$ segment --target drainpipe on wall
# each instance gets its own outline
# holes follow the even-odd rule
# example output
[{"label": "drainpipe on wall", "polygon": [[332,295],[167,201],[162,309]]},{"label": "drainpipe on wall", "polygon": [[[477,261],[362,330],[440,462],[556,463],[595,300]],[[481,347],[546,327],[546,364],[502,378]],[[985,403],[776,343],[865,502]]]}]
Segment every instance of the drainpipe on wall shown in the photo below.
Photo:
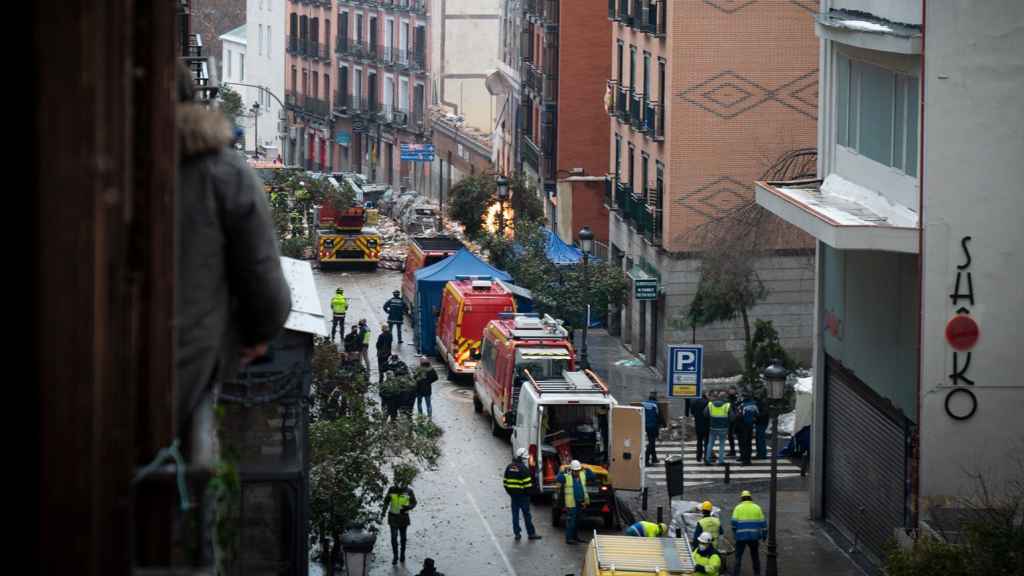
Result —
[{"label": "drainpipe on wall", "polygon": [[924,283],[924,213],[923,206],[924,202],[923,183],[925,178],[924,153],[925,144],[924,133],[925,116],[924,112],[926,77],[926,36],[927,0],[921,0],[922,14],[922,26],[921,76],[920,87],[921,92],[918,117],[920,118],[918,151],[919,157],[919,204],[918,208],[919,230],[918,273],[919,284],[918,313],[918,368],[916,398],[916,410],[917,424],[911,444],[912,448],[911,459],[911,494],[910,529],[916,532],[919,528],[920,500],[920,447],[921,429],[924,424],[921,408],[922,378],[923,371],[922,358]]}]

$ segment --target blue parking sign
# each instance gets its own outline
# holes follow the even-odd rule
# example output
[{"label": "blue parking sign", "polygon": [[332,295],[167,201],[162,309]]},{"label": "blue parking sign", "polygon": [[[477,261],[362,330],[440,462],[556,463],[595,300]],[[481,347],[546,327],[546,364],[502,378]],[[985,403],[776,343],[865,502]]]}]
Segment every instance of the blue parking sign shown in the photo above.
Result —
[{"label": "blue parking sign", "polygon": [[668,345],[668,357],[666,380],[669,397],[680,398],[700,398],[702,391],[703,345],[680,346]]}]

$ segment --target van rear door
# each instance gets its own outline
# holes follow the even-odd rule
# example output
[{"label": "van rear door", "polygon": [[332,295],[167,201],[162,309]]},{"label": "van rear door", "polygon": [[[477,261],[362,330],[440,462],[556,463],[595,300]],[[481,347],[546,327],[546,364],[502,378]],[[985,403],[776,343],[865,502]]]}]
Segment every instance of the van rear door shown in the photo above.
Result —
[{"label": "van rear door", "polygon": [[643,407],[612,405],[610,409],[610,423],[609,428],[610,442],[612,449],[609,470],[613,486],[617,489],[634,490],[642,490],[645,483],[643,465],[645,458]]}]

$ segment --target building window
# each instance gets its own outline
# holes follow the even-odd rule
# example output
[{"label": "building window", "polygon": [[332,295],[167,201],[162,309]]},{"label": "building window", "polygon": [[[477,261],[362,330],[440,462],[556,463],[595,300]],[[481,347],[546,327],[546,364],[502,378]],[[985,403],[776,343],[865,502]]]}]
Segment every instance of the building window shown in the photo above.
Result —
[{"label": "building window", "polygon": [[633,194],[636,194],[637,189],[635,179],[635,164],[634,160],[635,154],[635,148],[633,144],[629,142],[628,149],[628,159],[627,170],[629,185]]},{"label": "building window", "polygon": [[619,86],[623,86],[624,64],[624,44],[620,39],[617,46],[617,78]]},{"label": "building window", "polygon": [[266,49],[266,54],[269,60],[272,53],[272,44],[271,40],[272,34],[272,27],[269,25],[267,25],[266,32],[267,36]]},{"label": "building window", "polygon": [[666,61],[662,58],[658,57],[658,80],[659,88],[658,93],[659,95],[658,100],[663,106],[667,106],[667,103],[665,99],[666,79]]},{"label": "building window", "polygon": [[232,64],[233,56],[231,50],[227,50],[227,68],[226,77],[230,80],[232,77]]},{"label": "building window", "polygon": [[836,65],[836,131],[838,144],[856,151],[867,158],[897,169],[912,177],[917,175],[918,117],[918,78],[886,69],[869,63],[849,59],[844,55],[838,53]]},{"label": "building window", "polygon": [[648,198],[648,175],[649,157],[646,152],[641,152],[641,188],[637,191],[639,196],[647,200]]},{"label": "building window", "polygon": [[239,80],[243,82],[245,81],[245,53],[239,53]]},{"label": "building window", "polygon": [[651,53],[646,51],[645,50],[643,58],[643,83],[642,92],[644,100],[649,100],[651,96],[650,75],[651,77]]},{"label": "building window", "polygon": [[656,208],[661,209],[662,205],[664,189],[664,166],[661,161],[656,161],[656,178],[654,194],[655,195],[654,204]]},{"label": "building window", "polygon": [[615,138],[614,175],[616,187],[620,183],[621,169],[621,149],[622,139],[620,134],[616,133]]},{"label": "building window", "polygon": [[631,45],[630,48],[630,65],[629,86],[631,90],[635,88],[636,73],[637,57],[636,59],[637,51],[636,47]]},{"label": "building window", "polygon": [[258,55],[263,55],[263,26],[261,23],[258,27]]}]

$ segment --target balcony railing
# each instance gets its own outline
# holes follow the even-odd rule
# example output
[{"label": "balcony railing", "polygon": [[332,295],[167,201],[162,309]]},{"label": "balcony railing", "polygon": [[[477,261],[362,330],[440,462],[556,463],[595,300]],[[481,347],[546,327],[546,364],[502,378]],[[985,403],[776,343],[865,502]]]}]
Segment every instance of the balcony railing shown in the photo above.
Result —
[{"label": "balcony railing", "polygon": [[652,18],[652,26],[653,34],[658,37],[665,37],[666,33],[667,15],[667,6],[668,0],[658,0],[652,8],[651,12]]},{"label": "balcony railing", "polygon": [[643,117],[644,103],[642,93],[638,92],[633,92],[630,104],[630,123],[632,127],[638,130],[642,129],[643,125]]},{"label": "balcony railing", "polygon": [[550,102],[556,102],[558,98],[558,76],[555,74],[543,74],[543,89],[542,96],[545,101]]},{"label": "balcony railing", "polygon": [[326,61],[330,61],[330,50],[328,44],[313,42],[307,38],[291,36],[287,36],[286,42],[287,52],[290,54],[313,59]]},{"label": "balcony railing", "polygon": [[618,20],[617,1],[615,0],[608,0],[608,18],[611,20]]},{"label": "balcony railing", "polygon": [[645,107],[644,124],[643,131],[647,137],[659,142],[664,139],[664,115],[663,106],[659,103],[655,101],[647,101]]},{"label": "balcony railing", "polygon": [[334,91],[333,110],[337,113],[344,115],[348,115],[352,107],[352,94],[343,94],[338,91]]},{"label": "balcony railing", "polygon": [[607,92],[606,111],[608,115],[614,117],[617,113],[616,109],[618,97],[618,83],[614,80],[607,80]]},{"label": "balcony railing", "polygon": [[543,16],[546,23],[550,25],[555,25],[559,24],[559,16],[560,0],[544,0],[544,9]]},{"label": "balcony railing", "polygon": [[661,207],[654,205],[648,205],[645,201],[645,190],[638,195],[633,194],[632,187],[625,183],[620,183],[615,190],[615,207],[619,212],[621,217],[625,220],[650,242],[655,245],[660,245],[663,220]]},{"label": "balcony railing", "polygon": [[622,122],[628,122],[630,110],[629,110],[632,93],[632,89],[623,86],[619,86],[618,91],[618,95],[616,99],[616,117]]},{"label": "balcony railing", "polygon": [[619,0],[619,4],[618,19],[621,23],[628,26],[632,26],[633,20],[629,10],[629,0]]},{"label": "balcony railing", "polygon": [[286,97],[285,101],[286,107],[295,112],[299,112],[318,117],[327,118],[330,113],[330,107],[327,101],[310,96],[294,91],[286,91]]},{"label": "balcony railing", "polygon": [[535,171],[540,171],[540,153],[538,148],[527,135],[523,135],[522,138],[521,153],[523,162],[533,167]]}]

